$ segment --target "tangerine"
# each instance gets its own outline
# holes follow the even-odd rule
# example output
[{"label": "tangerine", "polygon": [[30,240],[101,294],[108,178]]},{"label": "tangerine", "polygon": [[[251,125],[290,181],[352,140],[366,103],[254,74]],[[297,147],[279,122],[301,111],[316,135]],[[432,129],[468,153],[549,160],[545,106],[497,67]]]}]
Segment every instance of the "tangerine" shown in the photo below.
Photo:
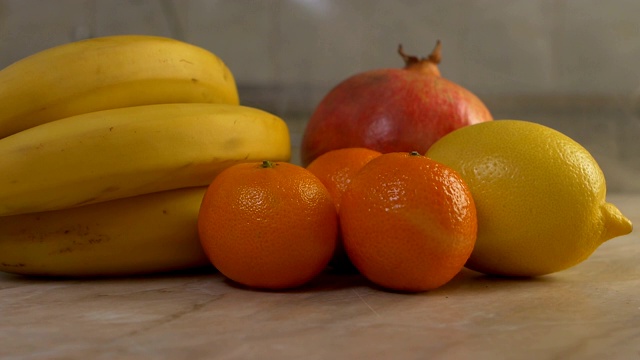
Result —
[{"label": "tangerine", "polygon": [[378,151],[366,148],[355,147],[353,148],[343,148],[329,151],[321,155],[308,165],[306,168],[319,178],[328,189],[333,199],[339,211],[342,194],[345,190],[353,177],[364,165],[377,156],[382,154]]},{"label": "tangerine", "polygon": [[[307,167],[308,170],[318,177],[329,191],[335,204],[336,208],[339,212],[342,195],[353,177],[364,165],[374,158],[382,154],[378,151],[366,148],[354,147],[356,148],[345,148],[329,151],[321,155],[312,161]],[[338,239],[335,253],[330,263],[332,267],[340,271],[349,271],[354,269],[348,258],[342,244],[342,237],[338,228]]]},{"label": "tangerine", "polygon": [[202,246],[211,263],[227,278],[248,287],[268,289],[285,289],[303,285],[318,275],[325,269],[335,250],[337,235],[337,211],[328,191],[319,179],[303,167],[289,163],[264,161],[236,164],[222,171],[212,182],[205,193],[198,217],[198,229]]},{"label": "tangerine", "polygon": [[467,186],[458,173],[450,168],[418,153],[395,152],[383,154],[367,163],[354,177],[343,195],[339,215],[345,249],[354,266],[370,281],[384,288],[398,291],[417,292],[435,289],[450,281],[463,267],[474,247],[477,233],[477,221],[475,204]]}]

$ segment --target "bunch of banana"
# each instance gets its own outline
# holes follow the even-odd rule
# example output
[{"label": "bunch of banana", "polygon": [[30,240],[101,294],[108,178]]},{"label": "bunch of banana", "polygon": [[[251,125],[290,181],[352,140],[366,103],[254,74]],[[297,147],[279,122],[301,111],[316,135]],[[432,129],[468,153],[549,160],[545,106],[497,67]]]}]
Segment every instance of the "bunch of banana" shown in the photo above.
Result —
[{"label": "bunch of banana", "polygon": [[28,57],[0,71],[0,271],[34,275],[73,276],[123,275],[167,271],[209,265],[197,237],[197,215],[205,188],[221,170],[238,162],[268,160],[289,161],[291,152],[288,127],[282,119],[262,110],[240,105],[233,75],[216,56],[203,49],[171,39],[145,36],[116,36],[69,43]]}]

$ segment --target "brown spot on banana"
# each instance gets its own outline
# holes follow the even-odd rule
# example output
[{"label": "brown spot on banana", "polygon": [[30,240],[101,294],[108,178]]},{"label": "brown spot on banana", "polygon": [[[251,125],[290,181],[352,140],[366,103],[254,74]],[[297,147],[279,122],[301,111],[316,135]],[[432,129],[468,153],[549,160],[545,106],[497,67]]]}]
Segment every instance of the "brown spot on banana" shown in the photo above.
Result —
[{"label": "brown spot on banana", "polygon": [[22,268],[26,267],[26,264],[22,263],[18,263],[12,264],[14,263],[9,263],[1,262],[0,265],[1,267],[10,268]]}]

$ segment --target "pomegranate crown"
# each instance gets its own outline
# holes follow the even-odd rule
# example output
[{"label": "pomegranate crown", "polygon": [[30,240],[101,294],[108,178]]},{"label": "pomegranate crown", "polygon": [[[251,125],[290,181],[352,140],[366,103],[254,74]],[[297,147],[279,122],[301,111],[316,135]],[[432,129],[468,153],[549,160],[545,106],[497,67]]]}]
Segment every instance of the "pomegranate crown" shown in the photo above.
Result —
[{"label": "pomegranate crown", "polygon": [[434,48],[428,57],[419,58],[418,56],[408,55],[404,52],[402,44],[399,44],[398,49],[398,54],[401,56],[405,63],[405,69],[409,69],[421,71],[426,73],[430,73],[435,75],[440,76],[438,65],[441,61],[441,41],[438,39]]}]

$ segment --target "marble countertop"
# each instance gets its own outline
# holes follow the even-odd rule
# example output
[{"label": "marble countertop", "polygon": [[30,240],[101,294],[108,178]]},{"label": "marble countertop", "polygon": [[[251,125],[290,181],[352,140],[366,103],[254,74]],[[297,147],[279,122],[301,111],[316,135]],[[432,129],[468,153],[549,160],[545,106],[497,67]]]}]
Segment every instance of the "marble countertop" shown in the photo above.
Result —
[{"label": "marble countertop", "polygon": [[640,195],[610,195],[609,200],[618,206],[636,225],[634,233],[604,243],[586,262],[565,271],[536,279],[509,279],[489,277],[464,269],[454,280],[436,291],[412,295],[387,292],[373,287],[357,275],[324,274],[308,286],[294,291],[280,292],[253,291],[234,286],[217,273],[205,271],[146,277],[91,280],[35,279],[0,273],[0,359],[388,359],[640,359],[640,232]]}]

